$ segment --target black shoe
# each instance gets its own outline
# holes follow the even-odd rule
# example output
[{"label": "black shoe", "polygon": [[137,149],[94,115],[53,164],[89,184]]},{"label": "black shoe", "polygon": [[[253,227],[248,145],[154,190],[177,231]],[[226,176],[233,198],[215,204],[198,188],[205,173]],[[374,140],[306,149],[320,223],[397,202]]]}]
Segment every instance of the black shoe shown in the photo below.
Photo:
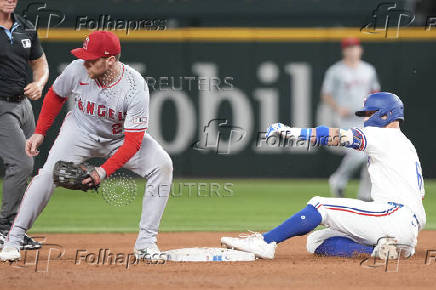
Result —
[{"label": "black shoe", "polygon": [[21,247],[20,246],[20,250],[33,250],[38,249],[42,247],[42,244],[34,240],[26,234],[25,233],[23,243]]},{"label": "black shoe", "polygon": [[6,232],[0,231],[0,248],[3,248],[4,243],[6,239],[7,235],[8,232]]}]

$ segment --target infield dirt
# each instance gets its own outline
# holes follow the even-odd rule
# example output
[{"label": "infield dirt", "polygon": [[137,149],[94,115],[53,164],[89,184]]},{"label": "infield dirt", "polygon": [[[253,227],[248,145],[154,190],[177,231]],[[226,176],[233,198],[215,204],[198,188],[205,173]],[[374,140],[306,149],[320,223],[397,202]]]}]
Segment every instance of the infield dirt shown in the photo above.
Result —
[{"label": "infield dirt", "polygon": [[[0,264],[0,272],[1,278],[0,289],[153,289],[170,289],[191,288],[274,289],[284,288],[301,289],[324,289],[328,288],[341,289],[363,288],[367,289],[395,287],[397,289],[435,288],[436,272],[436,255],[436,231],[423,231],[420,235],[416,255],[408,260],[401,260],[397,271],[397,261],[389,261],[387,273],[382,262],[376,267],[371,259],[361,265],[362,257],[350,259],[314,256],[306,252],[305,237],[296,237],[278,246],[275,260],[257,260],[253,262],[229,262],[183,263],[168,262],[164,264],[148,264],[142,263],[126,266],[127,255],[131,252],[137,234],[46,234],[46,243],[59,245],[52,247],[50,263],[46,263],[50,246],[44,246],[40,253],[37,269],[35,263],[36,251],[29,251],[25,261],[12,264],[6,263]],[[172,232],[159,234],[159,245],[162,250],[189,247],[220,247],[219,238],[224,235],[235,236],[239,233],[207,232]],[[119,254],[117,264],[114,259],[103,262],[104,248],[107,254]],[[64,255],[58,259],[60,245],[65,250]]]}]

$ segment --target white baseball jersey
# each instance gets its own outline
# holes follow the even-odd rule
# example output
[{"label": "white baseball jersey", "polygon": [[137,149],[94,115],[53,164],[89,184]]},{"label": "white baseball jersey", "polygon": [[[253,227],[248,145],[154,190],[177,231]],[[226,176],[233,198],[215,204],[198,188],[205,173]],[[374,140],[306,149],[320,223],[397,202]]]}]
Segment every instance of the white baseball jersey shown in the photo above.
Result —
[{"label": "white baseball jersey", "polygon": [[70,97],[74,99],[73,115],[76,120],[79,127],[92,137],[99,139],[122,139],[124,132],[139,132],[144,131],[148,128],[149,108],[149,94],[147,85],[141,74],[129,66],[121,63],[121,72],[119,78],[112,84],[106,87],[102,87],[98,80],[90,78],[84,66],[84,61],[79,59],[69,64],[59,77],[58,76],[53,85],[53,89],[56,94],[62,97]]},{"label": "white baseball jersey", "polygon": [[[362,106],[365,97],[370,93],[381,90],[377,78],[375,68],[371,65],[361,60],[357,67],[351,67],[347,65],[342,61],[339,61],[327,70],[322,87],[322,94],[326,94],[331,95],[339,106],[347,108],[352,112],[358,111]],[[348,128],[362,125],[362,120],[357,117],[353,116],[340,119],[338,126]]]},{"label": "white baseball jersey", "polygon": [[366,151],[368,155],[368,169],[372,183],[371,196],[375,202],[393,202],[402,204],[408,207],[415,213],[420,224],[420,228],[424,227],[426,220],[426,214],[422,202],[425,192],[421,166],[415,147],[399,128],[388,128],[366,127],[364,128],[353,128],[354,141],[353,148]]}]

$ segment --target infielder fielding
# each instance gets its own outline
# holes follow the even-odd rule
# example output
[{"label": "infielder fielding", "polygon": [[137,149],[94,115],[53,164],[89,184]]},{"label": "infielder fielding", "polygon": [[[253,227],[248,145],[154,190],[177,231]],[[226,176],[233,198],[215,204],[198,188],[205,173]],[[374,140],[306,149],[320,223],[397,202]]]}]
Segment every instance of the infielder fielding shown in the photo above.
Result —
[{"label": "infielder fielding", "polygon": [[[341,43],[342,49],[343,59],[331,66],[326,72],[321,92],[323,101],[335,112],[335,126],[343,128],[361,127],[362,123],[361,120],[352,113],[360,108],[364,97],[371,93],[379,92],[380,88],[377,78],[375,68],[370,64],[361,60],[363,51],[358,38],[344,38]],[[361,176],[358,194],[358,198],[365,201],[370,201],[370,196],[371,184],[366,166],[367,161],[367,157],[364,152],[352,151],[347,151],[338,168],[330,177],[329,182],[332,194],[338,197],[344,197],[344,191],[349,179],[357,170],[361,170]]]},{"label": "infielder fielding", "polygon": [[[18,0],[0,0],[0,145],[0,158],[4,161],[5,171],[3,187],[2,205],[0,215],[0,247],[2,247],[16,214],[27,185],[27,179],[31,176],[33,168],[33,158],[24,154],[26,138],[30,137],[35,128],[34,116],[30,100],[37,100],[41,98],[42,91],[48,79],[49,71],[47,61],[34,27],[31,23],[17,14],[13,14]],[[25,234],[22,247],[26,249],[36,249],[42,246]],[[33,73],[33,81],[27,82],[27,71],[29,64]]]},{"label": "infielder fielding", "polygon": [[121,49],[118,37],[110,31],[95,31],[86,38],[82,47],[70,51],[79,59],[72,62],[55,81],[45,97],[35,132],[26,142],[26,152],[30,157],[39,154],[37,149],[42,143],[45,135],[68,96],[74,99],[74,109],[68,113],[44,165],[27,189],[16,218],[0,256],[1,260],[16,260],[20,258],[19,248],[23,236],[47,204],[54,190],[53,169],[56,162],[60,160],[77,163],[93,157],[109,157],[105,163],[91,172],[91,177],[83,181],[83,184],[98,185],[100,181],[122,167],[126,168],[147,179],[147,183],[143,203],[139,234],[133,250],[137,259],[160,252],[156,244],[159,224],[167,202],[172,181],[172,162],[169,156],[157,142],[147,132],[149,113],[149,94],[146,82],[137,71],[119,61]]},{"label": "infielder fielding", "polygon": [[267,136],[297,136],[303,140],[309,140],[314,144],[333,146],[342,146],[367,153],[369,157],[369,172],[372,183],[371,195],[373,202],[365,202],[358,199],[314,197],[309,201],[306,207],[272,230],[263,234],[255,233],[245,238],[222,237],[221,242],[228,247],[250,252],[261,258],[274,259],[276,245],[291,237],[305,235],[321,224],[328,228],[311,233],[307,238],[307,251],[321,255],[350,257],[357,254],[369,254],[381,258],[398,258],[400,248],[406,256],[414,255],[418,232],[426,225],[426,214],[422,203],[425,193],[421,165],[415,148],[409,139],[400,131],[400,124],[404,119],[403,104],[397,95],[383,92],[369,95],[363,109],[354,113],[360,117],[364,117],[364,128],[339,129],[321,126],[316,128],[291,128],[279,123],[268,128]]}]

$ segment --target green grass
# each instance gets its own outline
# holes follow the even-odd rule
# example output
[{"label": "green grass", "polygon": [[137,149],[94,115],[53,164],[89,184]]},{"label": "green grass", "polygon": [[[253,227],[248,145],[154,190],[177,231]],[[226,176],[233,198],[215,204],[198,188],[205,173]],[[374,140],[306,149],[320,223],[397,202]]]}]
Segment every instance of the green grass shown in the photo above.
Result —
[{"label": "green grass", "polygon": [[[164,214],[161,226],[161,231],[229,231],[264,230],[270,229],[303,207],[310,198],[315,195],[328,196],[328,180],[310,180],[280,179],[276,180],[254,179],[183,180],[179,179],[174,182],[173,191]],[[72,191],[59,188],[55,191],[47,207],[40,216],[32,228],[32,232],[73,232],[77,233],[94,232],[136,232],[138,228],[144,184],[144,180],[137,180],[138,195],[135,201],[126,207],[119,208],[108,205],[101,196],[90,192]],[[427,224],[426,229],[436,229],[436,180],[426,180],[426,198],[424,202],[427,213]],[[219,190],[212,192],[204,184],[198,195],[196,188],[189,193],[189,182],[216,183],[215,188],[219,186]],[[353,197],[357,191],[357,183],[352,181],[348,188],[349,197]],[[223,188],[225,183],[234,184],[228,187],[233,193]]]}]

